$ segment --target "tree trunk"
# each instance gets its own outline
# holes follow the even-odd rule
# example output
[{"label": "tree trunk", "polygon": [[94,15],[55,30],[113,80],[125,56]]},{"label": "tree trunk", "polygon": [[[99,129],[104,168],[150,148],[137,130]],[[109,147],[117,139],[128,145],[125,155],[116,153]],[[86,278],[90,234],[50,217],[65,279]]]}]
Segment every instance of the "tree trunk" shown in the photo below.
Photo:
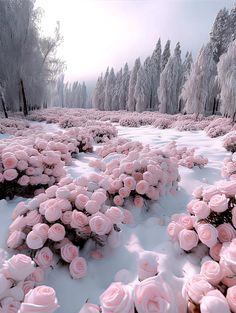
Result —
[{"label": "tree trunk", "polygon": [[7,113],[5,101],[3,96],[1,93],[1,100],[4,113],[6,119],[7,117],[8,119],[8,114]]},{"label": "tree trunk", "polygon": [[214,98],[213,108],[212,115],[214,115],[216,110],[216,98]]},{"label": "tree trunk", "polygon": [[27,116],[28,114],[28,110],[26,97],[25,92],[23,81],[22,78],[20,81],[22,94],[23,100],[23,112],[24,116]]}]

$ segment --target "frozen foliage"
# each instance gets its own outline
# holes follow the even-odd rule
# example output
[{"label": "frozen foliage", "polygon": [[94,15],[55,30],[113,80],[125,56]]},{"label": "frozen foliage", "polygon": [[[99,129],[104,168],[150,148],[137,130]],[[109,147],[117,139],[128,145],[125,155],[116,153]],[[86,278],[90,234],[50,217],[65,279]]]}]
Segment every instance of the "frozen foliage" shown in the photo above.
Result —
[{"label": "frozen foliage", "polygon": [[234,131],[233,131],[228,134],[227,135],[224,139],[223,144],[224,148],[228,149],[226,150],[231,152],[233,153],[236,152],[236,132]]},{"label": "frozen foliage", "polygon": [[128,98],[127,109],[130,111],[135,111],[136,107],[136,102],[134,96],[135,88],[137,80],[137,74],[139,69],[141,65],[140,58],[136,59],[133,69],[132,68],[129,84]]},{"label": "frozen foliage", "polygon": [[161,73],[165,68],[166,64],[167,64],[169,59],[171,55],[170,50],[170,40],[167,40],[166,44],[163,51],[161,58]]}]

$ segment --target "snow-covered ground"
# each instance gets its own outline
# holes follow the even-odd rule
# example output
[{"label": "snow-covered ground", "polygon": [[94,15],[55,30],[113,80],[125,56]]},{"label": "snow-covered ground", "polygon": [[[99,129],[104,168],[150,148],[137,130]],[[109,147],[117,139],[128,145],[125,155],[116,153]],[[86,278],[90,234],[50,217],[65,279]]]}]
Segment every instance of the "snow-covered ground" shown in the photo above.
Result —
[{"label": "snow-covered ground", "polygon": [[[190,254],[186,255],[180,248],[171,242],[166,232],[166,228],[173,213],[185,212],[185,208],[195,187],[200,185],[211,184],[222,178],[220,172],[224,158],[230,155],[222,146],[222,138],[210,139],[203,131],[189,132],[180,132],[173,129],[161,130],[148,126],[133,128],[117,126],[119,132],[119,136],[149,144],[154,147],[159,147],[175,140],[178,146],[196,147],[197,154],[201,154],[209,159],[209,164],[202,169],[196,168],[190,169],[179,167],[181,178],[176,196],[169,195],[163,196],[159,202],[152,203],[148,212],[132,207],[130,208],[135,216],[136,223],[132,226],[123,225],[120,247],[113,249],[108,247],[104,248],[104,258],[100,260],[95,260],[90,257],[86,249],[80,253],[88,259],[88,275],[80,280],[73,280],[70,276],[67,268],[63,268],[58,265],[47,271],[45,284],[52,286],[56,290],[60,305],[57,313],[77,313],[87,299],[94,303],[98,303],[99,295],[115,280],[126,282],[134,282],[137,278],[137,262],[139,254],[145,250],[157,251],[160,256],[160,270],[169,270],[178,277],[183,277],[197,271],[199,266],[199,261]],[[11,213],[14,207],[23,198],[16,198],[11,201],[0,200],[0,247],[6,249],[5,243],[9,225],[11,221]],[[89,160],[97,155],[93,153],[80,153],[71,166],[66,169],[74,178],[94,170],[88,166]],[[59,129],[54,125],[50,125],[48,131],[54,131]]]}]

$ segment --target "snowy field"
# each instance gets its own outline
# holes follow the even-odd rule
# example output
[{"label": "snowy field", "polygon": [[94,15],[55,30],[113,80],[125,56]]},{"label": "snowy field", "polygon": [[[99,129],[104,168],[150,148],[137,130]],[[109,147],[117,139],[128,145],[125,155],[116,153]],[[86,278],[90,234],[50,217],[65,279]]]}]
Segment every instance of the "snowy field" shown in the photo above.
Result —
[{"label": "snowy field", "polygon": [[[172,243],[166,231],[168,223],[172,214],[186,212],[186,205],[191,199],[194,188],[203,185],[212,184],[216,181],[221,180],[221,171],[223,159],[231,154],[222,147],[222,136],[211,140],[204,131],[188,132],[180,132],[173,129],[161,130],[148,126],[133,128],[118,126],[118,136],[140,141],[153,147],[160,147],[174,140],[178,146],[196,147],[196,153],[201,154],[209,159],[209,163],[202,169],[195,167],[191,169],[180,166],[179,170],[181,178],[176,196],[168,195],[163,196],[158,203],[153,201],[148,211],[132,207],[129,208],[135,216],[135,224],[131,226],[123,225],[123,230],[120,237],[120,246],[113,249],[109,247],[103,248],[103,259],[95,260],[90,257],[87,246],[79,255],[85,256],[88,261],[88,273],[83,279],[73,280],[68,273],[68,269],[55,264],[54,269],[47,269],[45,284],[55,288],[60,306],[57,313],[77,313],[88,298],[90,302],[99,303],[99,295],[114,281],[120,281],[126,283],[135,283],[137,279],[137,261],[142,251],[155,251],[160,255],[159,266],[159,271],[170,271],[179,278],[185,278],[189,275],[199,272],[200,262],[192,253],[186,255],[177,244]],[[7,250],[5,243],[11,218],[11,214],[14,207],[23,198],[15,198],[10,201],[0,200],[1,221],[0,234],[0,247]],[[96,153],[80,153],[70,166],[66,167],[67,172],[75,178],[94,170],[88,166],[90,160],[96,158]],[[56,131],[58,126],[50,125],[48,130]]]}]

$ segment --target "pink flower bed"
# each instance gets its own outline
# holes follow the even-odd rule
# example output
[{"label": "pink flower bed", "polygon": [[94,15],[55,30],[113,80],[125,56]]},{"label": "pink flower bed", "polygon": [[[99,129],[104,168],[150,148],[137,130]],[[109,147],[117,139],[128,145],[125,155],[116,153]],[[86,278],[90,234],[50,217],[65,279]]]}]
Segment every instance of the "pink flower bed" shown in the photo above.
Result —
[{"label": "pink flower bed", "polygon": [[103,246],[108,243],[111,246],[116,245],[117,237],[122,223],[126,223],[127,215],[123,209],[105,204],[107,198],[105,189],[99,188],[94,191],[89,178],[83,177],[74,181],[69,177],[64,177],[57,186],[53,186],[49,188],[43,193],[35,197],[27,203],[21,202],[15,208],[13,214],[13,221],[9,228],[10,233],[7,242],[8,247],[13,249],[29,251],[32,254],[37,265],[45,268],[51,266],[54,259],[54,255],[57,255],[62,263],[68,266],[71,276],[76,279],[84,277],[87,271],[87,261],[79,254],[86,242],[91,241],[91,248],[95,249],[99,246]]},{"label": "pink flower bed", "polygon": [[36,266],[35,262],[28,256],[21,254],[16,255],[7,260],[3,251],[1,251],[0,264],[0,313],[25,313],[34,312],[38,313],[42,312],[47,313],[53,313],[58,307],[58,303],[54,289],[46,286],[36,286],[44,280],[44,270],[40,267]]},{"label": "pink flower bed", "polygon": [[4,118],[0,118],[0,133],[4,134],[8,134],[12,135],[15,134],[16,131],[25,129],[29,128],[29,122],[22,119],[14,118],[7,118],[9,119]]}]

